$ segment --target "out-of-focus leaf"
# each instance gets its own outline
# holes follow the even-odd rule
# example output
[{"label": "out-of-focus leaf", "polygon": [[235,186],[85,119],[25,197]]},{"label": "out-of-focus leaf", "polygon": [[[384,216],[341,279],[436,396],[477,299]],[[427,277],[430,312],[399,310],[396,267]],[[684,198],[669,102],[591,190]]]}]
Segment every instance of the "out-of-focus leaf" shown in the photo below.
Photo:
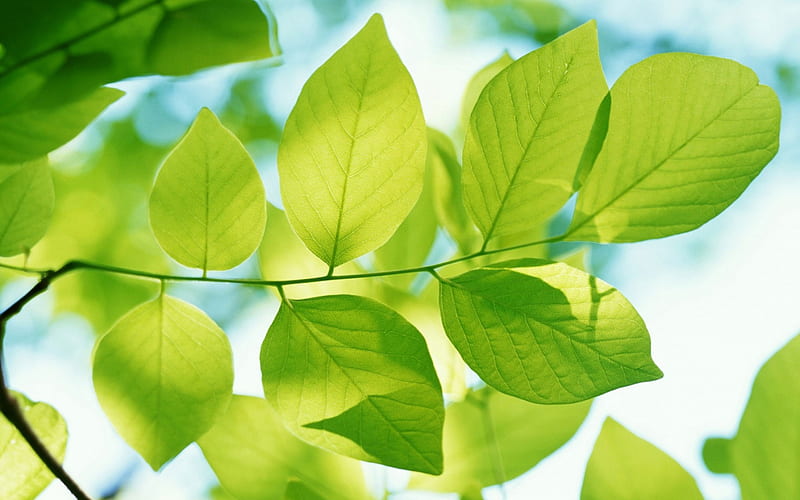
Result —
[{"label": "out-of-focus leaf", "polygon": [[7,165],[0,165],[0,256],[11,256],[27,253],[44,235],[51,221],[55,200],[53,183],[46,159],[40,159],[27,164]]},{"label": "out-of-focus leaf", "polygon": [[[33,451],[12,424],[0,415],[0,498],[7,500],[34,500],[54,478],[52,474]],[[42,442],[56,459],[63,460],[65,454],[68,434],[65,421],[55,409],[45,403],[34,403],[23,395],[12,391],[12,393],[24,416]]]},{"label": "out-of-focus leaf", "polygon": [[499,393],[488,387],[468,394],[465,400],[450,405],[446,409],[443,445],[445,472],[438,477],[421,474],[413,474],[409,487],[413,489],[467,494],[485,487],[506,482],[528,471],[567,442],[575,434],[589,412],[591,401],[567,405],[538,405]]},{"label": "out-of-focus leaf", "polygon": [[461,116],[461,122],[463,130],[467,131],[469,124],[470,116],[474,108],[480,94],[491,80],[502,70],[515,61],[506,50],[499,57],[480,69],[469,81],[466,88],[462,99]]}]

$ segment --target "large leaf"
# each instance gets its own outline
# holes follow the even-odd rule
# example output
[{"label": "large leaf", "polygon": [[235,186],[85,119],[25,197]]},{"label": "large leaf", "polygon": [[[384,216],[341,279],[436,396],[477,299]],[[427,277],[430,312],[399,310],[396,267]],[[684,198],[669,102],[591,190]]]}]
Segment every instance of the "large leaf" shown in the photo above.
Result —
[{"label": "large leaf", "polygon": [[44,158],[27,164],[9,165],[0,165],[0,256],[12,256],[28,252],[40,239],[45,233],[50,223],[54,207],[55,199],[53,183],[47,162]]},{"label": "large leaf", "polygon": [[377,248],[389,239],[414,206],[422,189],[425,164],[426,130],[418,96],[410,76],[389,41],[381,17],[375,14],[363,29],[312,74],[304,86],[287,121],[278,154],[282,198],[291,225],[310,250],[332,268]]},{"label": "large leaf", "polygon": [[485,487],[506,482],[528,471],[571,439],[584,420],[592,402],[584,402],[568,405],[537,405],[498,393],[490,388],[484,388],[468,395],[465,400],[446,407],[444,435],[443,439],[445,472],[439,477],[417,474],[412,477],[409,487],[414,489],[467,494]]},{"label": "large leaf", "polygon": [[422,335],[396,312],[370,299],[347,295],[334,295],[283,303],[263,343],[261,354],[262,375],[265,394],[290,430],[308,442],[338,453],[391,466],[437,474],[442,471],[441,436],[444,414],[441,389]]},{"label": "large leaf", "polygon": [[650,338],[644,323],[629,302],[615,289],[597,278],[565,264],[535,259],[521,259],[474,270],[440,283],[441,312],[446,333],[469,366],[490,385],[502,392],[536,403],[567,403],[581,401],[620,387],[660,378],[662,374],[650,357]]},{"label": "large leaf", "polygon": [[800,412],[800,336],[796,336],[766,362],[756,376],[750,397],[741,419],[736,436],[731,440],[715,438],[707,441],[703,451],[708,467],[715,472],[735,474],[740,484],[742,500],[754,500],[772,498],[800,498],[800,483],[797,479],[797,472],[800,468],[800,422],[797,417]]},{"label": "large leaf", "polygon": [[595,22],[589,22],[549,44],[518,59],[495,76],[480,95],[471,116],[464,149],[463,185],[467,209],[483,234],[486,246],[494,237],[527,231],[550,218],[573,194],[573,180],[598,107],[607,90],[599,58]]},{"label": "large leaf", "polygon": [[[53,475],[42,462],[15,428],[4,417],[0,416],[0,497],[4,500],[33,500],[53,479]],[[34,403],[21,394],[12,392],[25,418],[50,453],[60,461],[64,458],[68,436],[66,424],[60,414],[50,406],[44,403]]]},{"label": "large leaf", "polygon": [[109,105],[121,97],[124,93],[117,89],[102,87],[80,99],[51,108],[24,110],[9,114],[0,114],[0,163],[15,163],[28,161],[45,155],[73,138],[103,111]]},{"label": "large leaf", "polygon": [[211,270],[229,269],[241,263],[256,250],[262,238],[266,220],[266,201],[264,188],[253,160],[235,136],[223,126],[210,110],[203,108],[186,134],[166,159],[157,176],[150,199],[150,219],[153,230],[162,248],[178,262],[189,267]]},{"label": "large leaf", "polygon": [[[581,492],[581,500],[702,500],[703,498],[693,477],[672,458],[648,442],[638,437],[611,418],[607,418],[588,462]],[[760,497],[764,498],[790,498],[788,497]]]},{"label": "large leaf", "polygon": [[227,411],[211,429],[198,440],[199,446],[224,488],[239,500],[282,499],[291,479],[299,481],[310,491],[324,498],[332,500],[356,500],[369,498],[358,462],[325,452],[296,438],[286,430],[275,412],[264,399],[234,395]]},{"label": "large leaf", "polygon": [[97,343],[93,357],[93,381],[99,402],[119,434],[156,470],[207,431],[226,410],[232,394],[233,373],[231,348],[225,333],[199,309],[176,298],[162,295],[157,299],[139,306],[120,319]]},{"label": "large leaf", "polygon": [[610,90],[610,115],[605,143],[579,194],[574,217],[568,232],[569,239],[605,242],[628,242],[663,237],[695,229],[716,216],[736,199],[777,152],[780,120],[780,106],[776,95],[769,87],[759,84],[757,76],[750,69],[730,60],[685,53],[670,53],[653,56],[629,68]]}]

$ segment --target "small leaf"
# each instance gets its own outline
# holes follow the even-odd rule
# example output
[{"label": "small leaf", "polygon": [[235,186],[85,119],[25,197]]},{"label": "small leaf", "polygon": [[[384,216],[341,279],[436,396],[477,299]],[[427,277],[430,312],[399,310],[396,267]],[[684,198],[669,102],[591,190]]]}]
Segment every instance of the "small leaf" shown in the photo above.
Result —
[{"label": "small leaf", "polygon": [[[0,415],[0,497],[4,500],[34,500],[54,478],[52,474],[33,451],[12,424]],[[60,461],[64,458],[68,436],[66,424],[60,414],[52,407],[44,403],[34,403],[21,394],[11,391],[25,418],[50,453]]]},{"label": "small leaf", "polygon": [[605,142],[579,194],[574,217],[568,232],[569,239],[605,242],[629,242],[669,236],[697,228],[716,216],[735,200],[777,152],[780,121],[780,106],[776,95],[768,86],[760,85],[754,71],[731,60],[685,53],[670,53],[653,56],[629,68],[610,90],[610,114]]},{"label": "small leaf", "polygon": [[21,110],[13,113],[0,116],[0,163],[19,163],[29,161],[43,156],[74,138],[107,107],[122,96],[124,92],[111,88],[102,87],[82,98],[53,108]]},{"label": "small leaf", "polygon": [[28,252],[44,235],[51,221],[55,200],[53,182],[46,158],[31,162],[14,165],[0,165],[0,256],[12,256]]},{"label": "small leaf", "polygon": [[233,375],[231,348],[225,333],[199,309],[176,298],[163,295],[156,299],[139,306],[120,319],[97,343],[93,357],[93,381],[99,402],[119,434],[156,470],[208,430],[225,411],[231,398]]},{"label": "small leaf", "polygon": [[581,500],[703,500],[702,496],[693,477],[672,458],[648,442],[636,436],[611,418],[607,418],[588,462],[581,494]]},{"label": "small leaf", "polygon": [[629,302],[615,289],[597,278],[565,264],[535,259],[520,259],[471,271],[440,283],[440,302],[445,331],[468,365],[489,385],[502,392],[536,403],[556,404],[582,401],[620,387],[657,379],[663,375],[650,357],[650,338],[644,323]]},{"label": "small leaf", "polygon": [[276,413],[264,399],[244,396],[234,395],[227,411],[210,430],[198,440],[200,448],[224,488],[239,500],[258,500],[284,498],[287,486],[293,478],[302,482],[304,487],[323,498],[331,500],[365,500],[369,498],[359,463],[353,460],[329,453],[307,444],[290,434],[284,427]]},{"label": "small leaf", "polygon": [[797,417],[800,412],[800,336],[796,336],[766,362],[759,371],[754,381],[751,394],[741,419],[736,436],[730,441],[717,439],[709,440],[704,450],[704,456],[710,469],[715,472],[735,474],[740,484],[742,500],[752,500],[800,497],[800,483],[797,479],[796,471],[800,470],[800,424]]},{"label": "small leaf", "polygon": [[584,402],[568,405],[537,405],[499,393],[489,388],[483,388],[468,395],[465,400],[451,404],[446,409],[443,445],[445,472],[439,477],[420,474],[413,475],[408,488],[440,492],[455,492],[463,495],[482,488],[512,480],[534,467],[542,460],[561,447],[575,434],[587,415],[592,402]]},{"label": "small leaf", "polygon": [[167,10],[153,34],[148,49],[149,60],[153,71],[160,74],[177,75],[187,74],[202,68],[237,61],[249,61],[281,55],[276,40],[276,25],[273,15],[267,10],[267,18],[254,0],[206,0],[192,3],[175,10]]},{"label": "small leaf", "polygon": [[462,99],[461,116],[461,123],[464,130],[468,130],[469,124],[470,116],[481,93],[489,82],[502,70],[515,61],[506,50],[499,57],[482,68],[471,78],[467,85]]},{"label": "small leaf", "polygon": [[464,149],[463,185],[467,210],[484,236],[484,247],[495,237],[529,230],[549,219],[573,195],[573,182],[597,109],[607,90],[599,58],[595,22],[589,22],[515,61],[495,76],[480,95],[471,116]]},{"label": "small leaf", "polygon": [[358,296],[334,295],[283,303],[265,339],[261,353],[262,377],[266,396],[291,431],[308,442],[340,454],[396,467],[433,473],[442,472],[441,437],[444,414],[441,389],[422,335],[400,315],[375,301]]},{"label": "small leaf", "polygon": [[223,126],[210,110],[203,108],[186,134],[166,159],[157,176],[150,199],[150,219],[154,234],[162,248],[174,259],[185,266],[209,270],[222,270],[231,268],[241,263],[255,251],[261,241],[266,220],[266,200],[263,185],[252,159],[237,138]]},{"label": "small leaf", "polygon": [[376,249],[388,240],[412,209],[422,191],[425,163],[426,130],[419,100],[413,81],[389,41],[381,17],[375,14],[363,29],[312,74],[304,86],[294,108],[288,118],[278,152],[278,165],[281,181],[281,194],[291,225],[310,250],[332,268]]}]

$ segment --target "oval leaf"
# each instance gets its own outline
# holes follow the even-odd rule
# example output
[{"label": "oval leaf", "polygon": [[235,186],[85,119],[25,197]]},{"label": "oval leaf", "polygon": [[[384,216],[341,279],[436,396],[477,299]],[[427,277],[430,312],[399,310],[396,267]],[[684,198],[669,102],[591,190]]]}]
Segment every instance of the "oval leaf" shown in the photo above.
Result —
[{"label": "oval leaf", "polygon": [[156,470],[207,431],[225,411],[231,398],[233,378],[232,353],[226,334],[201,310],[176,298],[163,295],[157,299],[139,306],[120,319],[97,343],[93,357],[93,381],[99,402],[119,434]]},{"label": "oval leaf", "polygon": [[658,54],[630,67],[610,90],[610,114],[605,142],[579,194],[574,217],[568,232],[568,239],[604,242],[630,242],[663,237],[695,229],[716,216],[735,200],[777,152],[780,121],[780,105],[773,90],[759,83],[754,71],[731,60],[685,53]]},{"label": "oval leaf", "polygon": [[607,418],[603,426],[588,463],[580,496],[581,500],[704,500],[695,480],[684,468],[668,455],[653,445],[635,435],[611,418]]},{"label": "oval leaf", "polygon": [[440,474],[442,468],[441,436],[444,414],[441,389],[422,335],[400,315],[385,306],[367,298],[348,295],[334,295],[283,303],[263,343],[261,354],[262,375],[265,394],[291,431],[310,443],[338,453],[395,467]]},{"label": "oval leaf", "polygon": [[210,110],[203,108],[186,134],[166,159],[157,176],[150,200],[150,219],[154,234],[162,248],[174,259],[185,266],[209,270],[222,270],[231,268],[241,263],[255,251],[261,241],[266,221],[266,199],[263,185],[252,159],[237,138],[223,126]]},{"label": "oval leaf", "polygon": [[[0,415],[0,497],[4,500],[33,500],[55,478],[11,423]],[[55,409],[44,403],[34,403],[21,394],[11,391],[25,418],[50,453],[60,461],[64,458],[68,435],[65,421]]]},{"label": "oval leaf", "polygon": [[584,402],[568,405],[537,405],[499,393],[487,387],[467,395],[465,400],[447,406],[443,440],[445,471],[440,477],[418,474],[412,476],[409,488],[441,492],[454,492],[464,494],[514,479],[532,468],[571,439],[584,420],[592,402]]},{"label": "oval leaf", "polygon": [[408,72],[388,40],[382,19],[376,13],[362,30],[313,73],[304,86],[294,108],[288,118],[278,152],[278,167],[281,180],[281,193],[290,223],[310,250],[332,268],[377,248],[387,241],[412,209],[422,189],[425,163],[426,129],[417,92]]},{"label": "oval leaf", "polygon": [[599,58],[596,27],[594,22],[589,22],[512,63],[491,80],[479,97],[471,116],[463,154],[463,184],[467,209],[484,236],[485,246],[494,237],[526,231],[549,219],[572,195],[574,177],[598,107],[607,90]]},{"label": "oval leaf", "polygon": [[623,386],[658,379],[663,375],[650,357],[650,339],[644,323],[629,302],[615,289],[597,278],[565,264],[535,259],[522,259],[468,272],[440,283],[440,298],[443,323],[447,334],[466,362],[486,383],[502,392],[536,403],[570,403],[584,400]]},{"label": "oval leaf", "polygon": [[468,129],[470,116],[481,93],[489,82],[502,70],[515,61],[506,50],[499,57],[476,72],[467,84],[462,100],[461,111],[461,123],[465,132]]},{"label": "oval leaf", "polygon": [[53,182],[46,159],[41,159],[32,162],[15,165],[0,165],[0,256],[12,256],[28,252],[44,235],[51,221],[55,200]]},{"label": "oval leaf", "polygon": [[301,481],[309,490],[329,500],[354,500],[371,498],[367,493],[359,463],[306,444],[289,433],[269,404],[261,398],[234,395],[227,411],[212,428],[197,441],[201,450],[224,488],[239,500],[258,500],[283,498],[290,480],[294,478]]}]

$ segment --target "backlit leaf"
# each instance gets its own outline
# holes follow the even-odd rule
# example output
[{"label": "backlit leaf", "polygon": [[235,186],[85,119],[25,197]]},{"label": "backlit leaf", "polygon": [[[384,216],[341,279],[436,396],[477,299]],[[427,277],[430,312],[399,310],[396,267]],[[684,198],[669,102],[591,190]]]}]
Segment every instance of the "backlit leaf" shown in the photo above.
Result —
[{"label": "backlit leaf", "polygon": [[288,483],[293,479],[300,482],[310,491],[326,499],[335,500],[357,500],[370,498],[366,490],[360,466],[357,461],[329,453],[301,441],[288,432],[273,409],[264,399],[234,395],[227,411],[210,430],[198,440],[199,446],[224,488],[239,500],[283,499]]},{"label": "backlit leaf", "polygon": [[484,388],[468,395],[464,401],[457,402],[447,407],[446,411],[443,443],[445,471],[440,477],[418,474],[413,475],[409,487],[415,489],[466,494],[472,491],[508,481],[528,471],[571,439],[584,420],[592,402],[584,402],[568,405],[538,405],[499,393],[489,388]]},{"label": "backlit leaf", "polygon": [[506,50],[502,53],[496,60],[492,61],[475,73],[468,83],[462,99],[461,118],[461,122],[464,130],[468,130],[470,116],[474,108],[479,96],[488,83],[502,70],[515,61]]},{"label": "backlit leaf", "polygon": [[204,108],[198,115],[188,132],[166,159],[157,176],[150,199],[150,222],[158,242],[169,255],[183,265],[206,270],[222,270],[231,268],[241,263],[255,251],[261,241],[266,221],[266,199],[263,185],[252,159],[237,138],[223,126],[211,111]]},{"label": "backlit leaf", "polygon": [[28,252],[44,235],[50,223],[54,207],[55,199],[53,183],[46,158],[31,162],[14,165],[0,165],[0,256],[12,256]]},{"label": "backlit leaf", "polygon": [[[7,500],[33,500],[53,479],[53,475],[42,462],[15,428],[4,417],[0,415],[0,498]],[[44,403],[34,403],[21,394],[11,391],[25,418],[42,442],[56,459],[63,460],[65,454],[68,434],[64,420],[56,410]]]},{"label": "backlit leaf", "polygon": [[265,339],[261,353],[262,377],[266,396],[291,431],[310,443],[341,454],[396,467],[433,473],[441,473],[441,436],[444,414],[441,389],[422,335],[400,315],[385,306],[367,298],[347,295],[334,295],[283,303]]},{"label": "backlit leaf", "polygon": [[518,59],[495,76],[480,95],[471,116],[464,149],[463,185],[467,209],[488,243],[495,237],[528,230],[550,218],[573,195],[573,182],[597,109],[607,89],[599,58],[595,22],[590,22],[564,35],[553,42]]},{"label": "backlit leaf", "polygon": [[162,295],[157,299],[139,306],[120,319],[97,343],[93,357],[93,381],[99,402],[119,434],[156,470],[207,431],[226,410],[232,394],[233,373],[231,348],[225,333],[199,309],[176,298]]},{"label": "backlit leaf", "polygon": [[633,434],[611,418],[607,417],[587,465],[580,500],[702,500],[703,498],[693,477],[673,459],[655,446]]},{"label": "backlit leaf", "polygon": [[597,278],[565,264],[535,259],[520,259],[473,270],[440,283],[440,302],[445,331],[468,365],[488,384],[500,391],[536,403],[567,403],[581,401],[620,387],[660,378],[662,374],[650,358],[650,338],[644,323],[629,302],[615,289]]},{"label": "backlit leaf", "polygon": [[426,130],[418,96],[410,76],[389,41],[381,17],[375,14],[363,29],[312,74],[304,86],[287,121],[278,154],[282,198],[291,225],[310,250],[332,268],[377,248],[389,239],[414,206],[422,189],[425,164]]},{"label": "backlit leaf", "polygon": [[769,87],[759,84],[756,74],[750,69],[731,60],[685,53],[670,53],[653,56],[629,68],[610,90],[610,115],[605,142],[579,194],[574,217],[568,232],[569,239],[605,242],[628,242],[663,237],[695,229],[716,216],[735,200],[777,152],[780,121],[780,106],[776,95]]}]

